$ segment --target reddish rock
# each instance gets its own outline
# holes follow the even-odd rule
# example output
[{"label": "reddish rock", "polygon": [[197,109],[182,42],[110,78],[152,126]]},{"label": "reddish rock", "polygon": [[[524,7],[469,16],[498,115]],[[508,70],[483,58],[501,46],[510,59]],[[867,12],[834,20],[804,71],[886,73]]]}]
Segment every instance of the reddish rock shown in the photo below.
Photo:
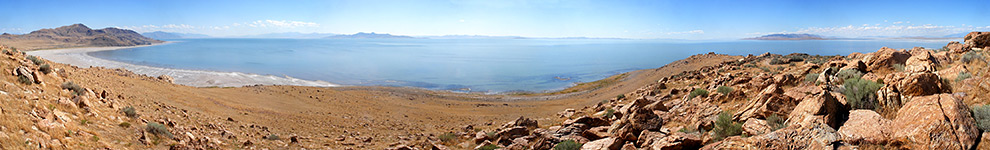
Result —
[{"label": "reddish rock", "polygon": [[947,48],[950,52],[957,53],[964,53],[970,49],[963,49],[965,48],[964,44],[960,44],[962,43],[955,41],[953,41],[949,43],[944,47]]},{"label": "reddish rock", "polygon": [[932,72],[936,71],[936,66],[938,66],[938,63],[932,55],[930,50],[928,50],[918,47],[910,51],[911,55],[905,62],[905,71],[912,72]]},{"label": "reddish rock", "polygon": [[916,149],[968,149],[972,148],[978,139],[980,133],[972,116],[968,106],[964,104],[961,99],[957,99],[950,94],[940,94],[913,98],[908,102],[898,111],[897,116],[891,127],[893,131],[892,138],[903,142],[907,148]]},{"label": "reddish rock", "polygon": [[699,135],[695,134],[690,134],[682,132],[674,132],[672,134],[652,143],[649,147],[654,150],[670,150],[693,149],[697,149],[703,147],[702,139]]},{"label": "reddish rock", "polygon": [[792,110],[788,116],[788,119],[790,123],[805,126],[817,122],[826,124],[834,129],[839,127],[846,117],[848,112],[843,104],[838,101],[829,91],[824,91],[815,96],[804,100],[803,100]]},{"label": "reddish rock", "polygon": [[940,77],[948,79],[953,80],[957,79],[959,74],[962,73],[968,73],[970,72],[966,66],[964,65],[955,65],[955,66],[948,68],[940,70],[937,72]]},{"label": "reddish rock", "polygon": [[867,67],[871,72],[882,69],[892,69],[894,64],[904,64],[911,55],[902,50],[897,50],[885,47],[883,47],[876,52],[872,53],[872,56],[865,60]]},{"label": "reddish rock", "polygon": [[898,85],[898,89],[901,90],[900,94],[907,97],[914,96],[919,96],[930,95],[940,93],[944,93],[948,92],[947,85],[943,85],[941,78],[937,75],[933,73],[913,73],[904,78],[899,81],[901,81]]},{"label": "reddish rock", "polygon": [[609,137],[610,138],[605,138],[589,142],[582,145],[581,150],[616,150],[621,148],[623,144],[623,140],[615,138]]},{"label": "reddish rock", "polygon": [[884,119],[877,112],[870,110],[854,110],[849,113],[849,118],[837,132],[844,141],[857,144],[864,142],[877,144],[881,144],[887,140],[891,134],[889,130],[891,122],[890,120]]},{"label": "reddish rock", "polygon": [[764,89],[751,100],[745,106],[742,110],[734,115],[735,120],[744,121],[750,118],[764,119],[772,115],[784,116],[790,112],[797,105],[797,101],[790,97],[784,95],[784,91],[776,84],[772,84]]},{"label": "reddish rock", "polygon": [[772,130],[765,120],[757,119],[748,119],[743,123],[742,128],[743,132],[750,135],[759,135],[763,134],[768,133]]},{"label": "reddish rock", "polygon": [[990,46],[990,32],[971,32],[965,36],[964,39],[964,43],[966,43],[967,47],[971,47],[978,48]]}]

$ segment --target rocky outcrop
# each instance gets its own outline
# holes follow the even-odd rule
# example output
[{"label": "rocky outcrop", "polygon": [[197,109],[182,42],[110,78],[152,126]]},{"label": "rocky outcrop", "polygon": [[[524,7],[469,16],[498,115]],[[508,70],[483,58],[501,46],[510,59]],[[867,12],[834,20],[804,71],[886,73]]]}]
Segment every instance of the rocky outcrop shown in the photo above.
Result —
[{"label": "rocky outcrop", "polygon": [[884,119],[878,113],[871,110],[854,110],[849,113],[849,118],[837,132],[844,141],[854,144],[859,144],[865,142],[867,143],[880,144],[887,141],[891,133],[889,132],[891,122],[890,120]]},{"label": "rocky outcrop", "polygon": [[783,90],[776,84],[772,84],[764,89],[754,98],[749,101],[742,110],[734,115],[734,120],[745,121],[750,118],[765,119],[771,115],[784,116],[788,114],[797,105],[797,101],[790,97],[785,95]]},{"label": "rocky outcrop", "polygon": [[892,136],[893,140],[902,141],[907,148],[916,149],[970,149],[977,142],[980,132],[976,127],[974,118],[971,115],[969,108],[961,100],[956,98],[950,94],[933,95],[913,98],[902,107],[897,113],[897,117],[892,123]]},{"label": "rocky outcrop", "polygon": [[743,123],[742,128],[742,129],[745,134],[752,135],[758,135],[768,133],[772,130],[765,120],[757,119],[748,119]]},{"label": "rocky outcrop", "polygon": [[964,39],[964,43],[966,43],[966,47],[977,48],[982,48],[990,46],[990,32],[971,32],[965,36]]},{"label": "rocky outcrop", "polygon": [[904,64],[911,55],[903,50],[897,50],[885,47],[882,47],[879,51],[872,53],[872,57],[865,58],[865,63],[867,64],[869,71],[874,71],[882,69],[892,69],[893,65],[898,64]]},{"label": "rocky outcrop", "polygon": [[937,72],[940,77],[948,79],[953,80],[957,79],[961,72],[962,73],[970,73],[969,69],[964,65],[956,65],[949,68],[944,69],[940,70]]},{"label": "rocky outcrop", "polygon": [[622,147],[623,143],[622,139],[612,138],[610,137],[589,142],[582,145],[581,150],[616,150]]},{"label": "rocky outcrop", "polygon": [[936,66],[938,66],[938,63],[932,55],[931,51],[920,47],[916,47],[910,51],[911,56],[906,60],[905,65],[905,70],[909,72],[932,72],[936,71]]},{"label": "rocky outcrop", "polygon": [[947,49],[951,52],[956,53],[963,53],[969,50],[965,45],[957,41],[953,41],[949,43],[944,47]]},{"label": "rocky outcrop", "polygon": [[930,95],[940,93],[946,93],[950,91],[948,85],[944,85],[941,78],[937,75],[933,73],[913,73],[900,80],[898,86],[902,96],[908,97],[915,96],[919,96]]},{"label": "rocky outcrop", "polygon": [[823,123],[834,129],[842,125],[846,118],[848,111],[846,107],[841,103],[828,91],[824,91],[819,94],[801,101],[788,116],[788,121],[794,124],[804,126],[810,125],[816,123]]}]

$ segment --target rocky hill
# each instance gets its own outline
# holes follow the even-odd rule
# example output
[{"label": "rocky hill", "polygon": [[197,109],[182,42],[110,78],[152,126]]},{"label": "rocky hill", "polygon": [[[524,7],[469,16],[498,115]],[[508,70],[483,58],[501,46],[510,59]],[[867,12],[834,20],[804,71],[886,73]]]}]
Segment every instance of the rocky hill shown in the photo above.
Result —
[{"label": "rocky hill", "polygon": [[594,150],[661,149],[990,149],[990,104],[990,71],[987,60],[990,38],[990,32],[973,32],[966,36],[965,44],[953,42],[940,49],[913,48],[896,50],[884,47],[873,53],[854,53],[847,56],[811,56],[804,54],[777,55],[768,53],[683,72],[584,108],[562,110],[554,119],[530,119],[524,116],[496,128],[452,131],[436,134],[422,147],[399,145],[394,149],[495,149],[571,149]]},{"label": "rocky hill", "polygon": [[42,29],[21,35],[7,34],[0,35],[0,44],[25,50],[60,48],[77,47],[93,47],[116,46],[125,46],[146,45],[164,42],[146,37],[133,31],[129,30],[114,28],[107,28],[94,30],[82,24],[74,24],[72,25],[59,27],[54,29]]},{"label": "rocky hill", "polygon": [[825,40],[827,39],[819,35],[809,34],[769,34],[771,35],[766,35],[759,37],[748,38],[744,38],[744,40]]}]

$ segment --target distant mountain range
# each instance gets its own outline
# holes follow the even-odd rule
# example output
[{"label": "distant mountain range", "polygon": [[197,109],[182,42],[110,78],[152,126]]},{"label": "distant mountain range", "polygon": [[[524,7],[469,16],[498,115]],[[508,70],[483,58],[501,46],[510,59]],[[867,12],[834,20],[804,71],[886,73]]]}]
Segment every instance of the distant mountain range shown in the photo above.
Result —
[{"label": "distant mountain range", "polygon": [[176,39],[195,38],[209,38],[210,36],[202,34],[181,33],[170,32],[156,31],[154,32],[149,32],[141,33],[143,36],[156,39]]},{"label": "distant mountain range", "polygon": [[95,47],[112,46],[124,46],[147,45],[155,43],[162,43],[162,41],[146,37],[138,33],[131,30],[112,28],[107,28],[94,30],[82,24],[74,24],[72,25],[59,27],[54,29],[43,29],[31,32],[27,34],[18,35],[5,33],[0,36],[0,44],[27,50],[75,47],[86,47],[91,46]]},{"label": "distant mountain range", "polygon": [[825,40],[827,39],[819,35],[809,34],[769,34],[771,35],[766,35],[758,37],[748,38],[744,38],[744,40]]},{"label": "distant mountain range", "polygon": [[325,37],[325,38],[336,39],[412,39],[416,37],[398,35],[384,34],[378,34],[373,32],[369,33],[359,32],[359,33],[347,35],[337,35]]}]

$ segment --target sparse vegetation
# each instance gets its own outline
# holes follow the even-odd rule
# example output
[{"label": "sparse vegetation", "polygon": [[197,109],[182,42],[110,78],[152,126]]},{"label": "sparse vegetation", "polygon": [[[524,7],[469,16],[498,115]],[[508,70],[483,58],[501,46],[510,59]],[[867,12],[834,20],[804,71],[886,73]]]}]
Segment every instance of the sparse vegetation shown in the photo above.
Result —
[{"label": "sparse vegetation", "polygon": [[497,146],[492,144],[488,144],[490,145],[481,146],[483,147],[478,148],[478,150],[494,150],[499,148],[501,148]]},{"label": "sparse vegetation", "polygon": [[733,91],[734,90],[730,87],[726,86],[720,86],[715,90],[719,93],[722,93],[723,95],[727,95]]},{"label": "sparse vegetation", "polygon": [[754,64],[747,64],[743,65],[743,67],[753,68],[758,67]]},{"label": "sparse vegetation", "polygon": [[74,83],[70,81],[62,84],[62,88],[65,89],[67,89],[73,91],[74,95],[83,95],[81,94],[85,93],[85,89]]},{"label": "sparse vegetation", "polygon": [[162,124],[154,122],[149,122],[146,126],[146,131],[153,134],[160,136],[165,136],[170,138],[173,136],[171,132],[169,132],[166,126]]},{"label": "sparse vegetation", "polygon": [[905,68],[904,64],[896,64],[892,65],[895,70],[896,71],[900,72],[905,70]]},{"label": "sparse vegetation", "polygon": [[583,144],[575,142],[574,140],[566,140],[557,144],[553,149],[556,150],[579,150]]},{"label": "sparse vegetation", "polygon": [[279,140],[280,138],[280,137],[274,134],[269,134],[269,135],[264,137],[264,139],[269,140]]},{"label": "sparse vegetation", "polygon": [[137,117],[138,115],[134,107],[130,106],[126,106],[128,107],[123,108],[122,111],[126,116],[130,117],[134,118],[132,117]]},{"label": "sparse vegetation", "polygon": [[451,142],[458,137],[453,133],[449,132],[442,134],[437,137],[441,140],[441,141],[445,143],[450,142]]},{"label": "sparse vegetation", "polygon": [[621,95],[617,95],[616,98],[620,100],[625,98],[626,96],[623,94],[619,94]]},{"label": "sparse vegetation", "polygon": [[781,118],[776,114],[772,114],[766,118],[766,120],[767,124],[771,127],[771,131],[775,131],[779,129],[784,128],[786,125],[785,121],[787,120],[783,118]]},{"label": "sparse vegetation", "polygon": [[836,76],[838,79],[842,79],[843,81],[846,79],[855,78],[859,78],[864,74],[860,72],[861,71],[851,69],[848,69],[844,70],[840,70],[836,75]]},{"label": "sparse vegetation", "polygon": [[783,60],[779,58],[773,58],[775,59],[771,59],[769,63],[770,64],[772,65],[783,64],[789,63],[789,61]]},{"label": "sparse vegetation", "polygon": [[117,125],[124,128],[128,128],[132,125],[128,122],[123,122]]},{"label": "sparse vegetation", "polygon": [[954,80],[958,82],[969,78],[972,76],[970,73],[966,72],[960,72],[959,74],[958,72],[957,78]]},{"label": "sparse vegetation", "polygon": [[52,70],[49,64],[44,64],[39,67],[39,71],[40,71],[45,74],[49,74]]},{"label": "sparse vegetation", "polygon": [[708,96],[709,92],[707,90],[700,88],[698,88],[689,93],[689,98],[691,98],[692,99],[697,96]]},{"label": "sparse vegetation", "polygon": [[805,74],[804,80],[805,82],[811,84],[809,83],[814,83],[816,82],[818,77],[821,74],[817,73],[810,73],[806,75]]},{"label": "sparse vegetation", "polygon": [[32,62],[37,65],[41,65],[44,64],[44,61],[41,60],[34,56],[27,56],[26,58]]},{"label": "sparse vegetation", "polygon": [[990,105],[977,105],[979,106],[974,106],[972,109],[972,113],[977,125],[978,129],[985,132],[990,130]]},{"label": "sparse vegetation", "polygon": [[714,126],[713,130],[715,134],[715,140],[718,141],[730,136],[740,135],[742,132],[742,124],[738,122],[733,121],[730,113],[724,111],[719,114]]},{"label": "sparse vegetation", "polygon": [[847,102],[855,109],[874,109],[877,102],[875,92],[885,85],[868,80],[861,79],[859,76],[853,76],[855,77],[848,78],[844,81],[842,93],[846,96]]},{"label": "sparse vegetation", "polygon": [[607,109],[605,114],[602,116],[607,119],[608,118],[613,118],[611,117],[615,115],[614,114],[615,110],[611,108]]},{"label": "sparse vegetation", "polygon": [[980,52],[974,51],[969,51],[961,56],[960,60],[965,63],[969,63],[975,60],[984,61],[984,58]]},{"label": "sparse vegetation", "polygon": [[490,138],[494,138],[492,139],[496,138],[497,133],[496,131],[492,131],[490,132],[486,132],[486,135]]},{"label": "sparse vegetation", "polygon": [[19,75],[18,77],[18,81],[24,84],[30,85],[34,83],[33,82],[32,79],[31,79],[24,75]]}]

